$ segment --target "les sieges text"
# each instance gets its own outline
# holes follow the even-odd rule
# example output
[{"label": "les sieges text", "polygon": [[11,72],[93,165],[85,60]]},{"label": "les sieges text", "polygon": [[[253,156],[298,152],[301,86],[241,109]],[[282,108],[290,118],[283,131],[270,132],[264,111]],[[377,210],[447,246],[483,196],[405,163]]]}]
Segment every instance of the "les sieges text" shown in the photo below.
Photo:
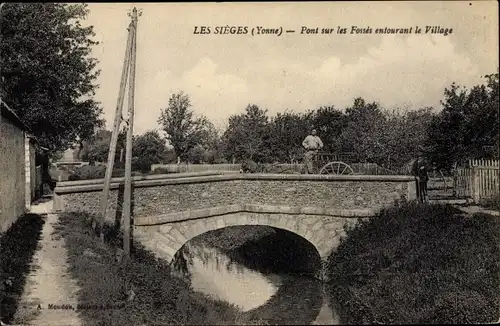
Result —
[{"label": "les sieges text", "polygon": [[[353,25],[349,27],[338,26],[333,28],[326,28],[302,26],[299,30],[295,31],[294,29],[287,30],[287,33],[294,33],[306,35],[325,34],[351,34],[355,35],[370,34],[439,34],[446,36],[453,33],[453,29],[434,25],[403,27],[380,27],[374,28]],[[194,26],[193,34],[198,34],[207,35],[211,34],[218,35],[245,35],[249,34],[254,35],[265,35],[274,34],[280,36],[283,32],[283,27],[270,28],[259,26],[252,28],[248,26],[234,26],[226,25],[224,26]]]}]

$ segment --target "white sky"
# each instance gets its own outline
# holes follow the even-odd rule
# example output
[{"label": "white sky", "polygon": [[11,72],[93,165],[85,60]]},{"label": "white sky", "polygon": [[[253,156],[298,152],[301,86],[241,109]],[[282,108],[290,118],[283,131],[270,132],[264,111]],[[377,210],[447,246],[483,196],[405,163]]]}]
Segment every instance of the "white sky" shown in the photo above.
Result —
[{"label": "white sky", "polygon": [[[98,80],[100,87],[95,98],[102,103],[107,123],[110,129],[116,105],[127,35],[126,29],[130,20],[126,13],[135,6],[143,11],[138,23],[135,114],[134,133],[139,134],[158,127],[157,120],[161,108],[166,107],[171,94],[182,90],[190,96],[195,112],[206,116],[219,127],[225,126],[230,115],[242,113],[249,102],[268,109],[271,115],[289,109],[298,113],[324,105],[332,105],[341,108],[351,105],[355,97],[360,96],[369,101],[378,101],[383,107],[408,106],[413,109],[428,105],[439,109],[444,89],[454,81],[462,85],[470,86],[482,83],[481,76],[497,71],[498,64],[498,3],[494,1],[429,1],[403,2],[240,3],[94,3],[87,5],[91,12],[85,23],[95,26],[96,39],[102,43],[94,49],[93,55],[100,60],[101,75]],[[352,25],[375,28],[384,27],[400,28],[420,26],[425,34],[425,25],[439,26],[453,29],[453,33],[447,36],[426,34],[412,35],[300,35],[301,26],[325,28],[347,27],[349,32]],[[295,34],[271,35],[214,35],[214,27],[227,25],[291,29],[297,30]],[[193,35],[194,27],[198,26],[211,26],[212,35]]]}]

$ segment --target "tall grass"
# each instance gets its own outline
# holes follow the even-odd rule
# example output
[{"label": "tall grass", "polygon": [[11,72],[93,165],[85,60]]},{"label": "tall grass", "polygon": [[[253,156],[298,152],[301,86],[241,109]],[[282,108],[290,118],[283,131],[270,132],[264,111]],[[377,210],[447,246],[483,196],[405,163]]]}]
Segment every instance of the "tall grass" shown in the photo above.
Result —
[{"label": "tall grass", "polygon": [[[238,314],[238,309],[227,303],[214,300],[192,291],[187,283],[171,275],[169,265],[164,261],[156,259],[152,254],[138,247],[133,246],[132,259],[126,266],[115,261],[117,239],[103,245],[90,229],[91,218],[85,214],[65,213],[60,216],[60,224],[57,228],[59,233],[64,237],[69,256],[70,272],[81,288],[78,299],[80,304],[97,304],[112,307],[104,310],[87,309],[79,311],[84,324],[115,325],[201,325],[234,324]],[[130,301],[131,290],[136,296]]]},{"label": "tall grass", "polygon": [[487,215],[463,216],[459,210],[447,205],[423,205],[410,203],[402,207],[389,209],[370,220],[361,222],[347,233],[347,238],[342,241],[337,252],[330,256],[328,271],[333,281],[331,297],[341,304],[342,315],[347,317],[344,323],[364,324],[369,323],[484,323],[498,320],[500,309],[499,291],[500,287],[500,219]]}]

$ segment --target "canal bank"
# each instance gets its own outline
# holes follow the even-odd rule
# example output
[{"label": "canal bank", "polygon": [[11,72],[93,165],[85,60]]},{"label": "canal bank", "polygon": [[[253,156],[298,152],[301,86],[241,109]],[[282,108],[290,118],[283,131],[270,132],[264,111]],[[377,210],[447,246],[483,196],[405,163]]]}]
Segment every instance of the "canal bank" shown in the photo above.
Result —
[{"label": "canal bank", "polygon": [[338,305],[340,314],[345,318],[341,323],[348,324],[477,324],[498,322],[500,315],[500,298],[498,294],[500,287],[500,218],[482,213],[470,214],[450,205],[409,203],[382,212],[368,221],[362,223],[348,233],[347,238],[329,258],[328,272],[332,282],[329,295]]},{"label": "canal bank", "polygon": [[76,299],[79,306],[98,307],[100,309],[78,309],[76,313],[83,324],[88,325],[203,325],[234,325],[238,315],[238,309],[228,303],[212,299],[207,296],[192,290],[187,283],[178,278],[171,276],[169,265],[165,262],[158,260],[150,253],[140,248],[133,247],[132,260],[126,265],[118,262],[116,255],[117,250],[116,241],[102,243],[92,231],[90,217],[82,213],[68,213],[59,215],[59,223],[55,227],[54,236],[61,236],[64,240],[64,246],[68,253],[68,271],[72,278],[76,280],[79,288]]}]

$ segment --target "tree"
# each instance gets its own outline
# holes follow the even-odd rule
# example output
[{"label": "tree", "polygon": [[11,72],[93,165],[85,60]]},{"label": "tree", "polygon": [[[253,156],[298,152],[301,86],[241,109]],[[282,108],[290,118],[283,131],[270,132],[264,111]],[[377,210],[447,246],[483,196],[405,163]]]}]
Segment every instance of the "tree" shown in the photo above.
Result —
[{"label": "tree", "polygon": [[271,150],[271,160],[282,162],[295,162],[301,160],[304,150],[302,147],[302,141],[310,131],[311,127],[311,120],[312,112],[302,114],[298,114],[291,111],[286,111],[283,113],[279,113],[272,119],[269,127],[271,136],[269,138],[268,146]]},{"label": "tree", "polygon": [[205,154],[206,151],[204,147],[200,145],[196,145],[188,151],[187,158],[188,162],[195,164],[200,164],[204,162]]},{"label": "tree", "polygon": [[337,152],[341,149],[340,136],[347,123],[346,118],[342,112],[333,106],[328,106],[322,107],[315,111],[311,118],[313,127],[316,129],[324,144],[324,150],[330,152]]},{"label": "tree", "polygon": [[157,131],[148,131],[142,135],[134,137],[133,142],[133,169],[138,170],[144,173],[150,171],[151,165],[161,163],[164,159],[167,151],[165,141],[161,137]]},{"label": "tree", "polygon": [[[107,163],[108,158],[109,148],[111,140],[112,131],[104,129],[99,129],[88,139],[82,142],[82,145],[79,158],[84,161]],[[119,132],[115,156],[115,163],[114,167],[118,168],[123,166],[125,157],[125,153],[126,129],[124,128]]]},{"label": "tree", "polygon": [[448,169],[452,167],[455,162],[460,163],[472,158],[487,158],[499,154],[496,150],[499,144],[498,109],[499,102],[498,83],[498,73],[485,76],[487,85],[478,85],[469,90],[454,83],[444,91],[445,98],[442,102],[443,110],[432,120],[427,144],[431,149],[432,158],[440,168]]},{"label": "tree", "polygon": [[82,27],[79,21],[86,18],[88,11],[84,4],[40,3],[6,3],[2,11],[2,41],[0,45],[3,83],[1,91],[2,97],[16,113],[38,139],[41,145],[49,149],[51,153],[68,148],[78,139],[82,141],[92,136],[96,128],[102,126],[103,121],[100,117],[102,110],[92,98],[97,87],[94,83],[99,73],[95,68],[98,62],[90,56],[92,46],[98,43],[90,38],[94,36],[93,27]]},{"label": "tree", "polygon": [[208,120],[202,116],[195,119],[193,111],[190,110],[191,105],[190,100],[188,95],[181,92],[178,94],[173,94],[169,100],[169,104],[167,108],[162,109],[158,122],[166,133],[169,141],[178,157],[185,159],[189,151],[190,150],[197,145],[202,143],[207,131]]},{"label": "tree", "polygon": [[386,117],[385,126],[383,129],[383,137],[380,141],[383,148],[383,154],[386,158],[387,162],[379,162],[383,165],[391,169],[400,170],[416,157],[420,146],[424,146],[428,136],[429,127],[434,115],[431,107],[427,107],[402,113],[400,112],[384,112]]},{"label": "tree", "polygon": [[269,139],[267,110],[260,109],[257,105],[249,105],[246,108],[244,114],[234,115],[229,118],[229,125],[223,136],[224,148],[224,152],[228,159],[234,158],[238,160],[246,160],[263,161],[270,155],[270,149],[265,146]]},{"label": "tree", "polygon": [[384,147],[381,143],[383,136],[386,123],[386,119],[382,111],[377,103],[365,103],[364,99],[360,98],[356,98],[352,107],[346,108],[345,126],[340,137],[340,152],[352,152],[357,160],[379,163],[384,162]]},{"label": "tree", "polygon": [[109,150],[109,146],[112,132],[105,129],[101,129],[96,132],[91,138],[83,142],[82,148],[80,152],[80,156],[83,161],[103,162],[107,162],[107,157]]}]

